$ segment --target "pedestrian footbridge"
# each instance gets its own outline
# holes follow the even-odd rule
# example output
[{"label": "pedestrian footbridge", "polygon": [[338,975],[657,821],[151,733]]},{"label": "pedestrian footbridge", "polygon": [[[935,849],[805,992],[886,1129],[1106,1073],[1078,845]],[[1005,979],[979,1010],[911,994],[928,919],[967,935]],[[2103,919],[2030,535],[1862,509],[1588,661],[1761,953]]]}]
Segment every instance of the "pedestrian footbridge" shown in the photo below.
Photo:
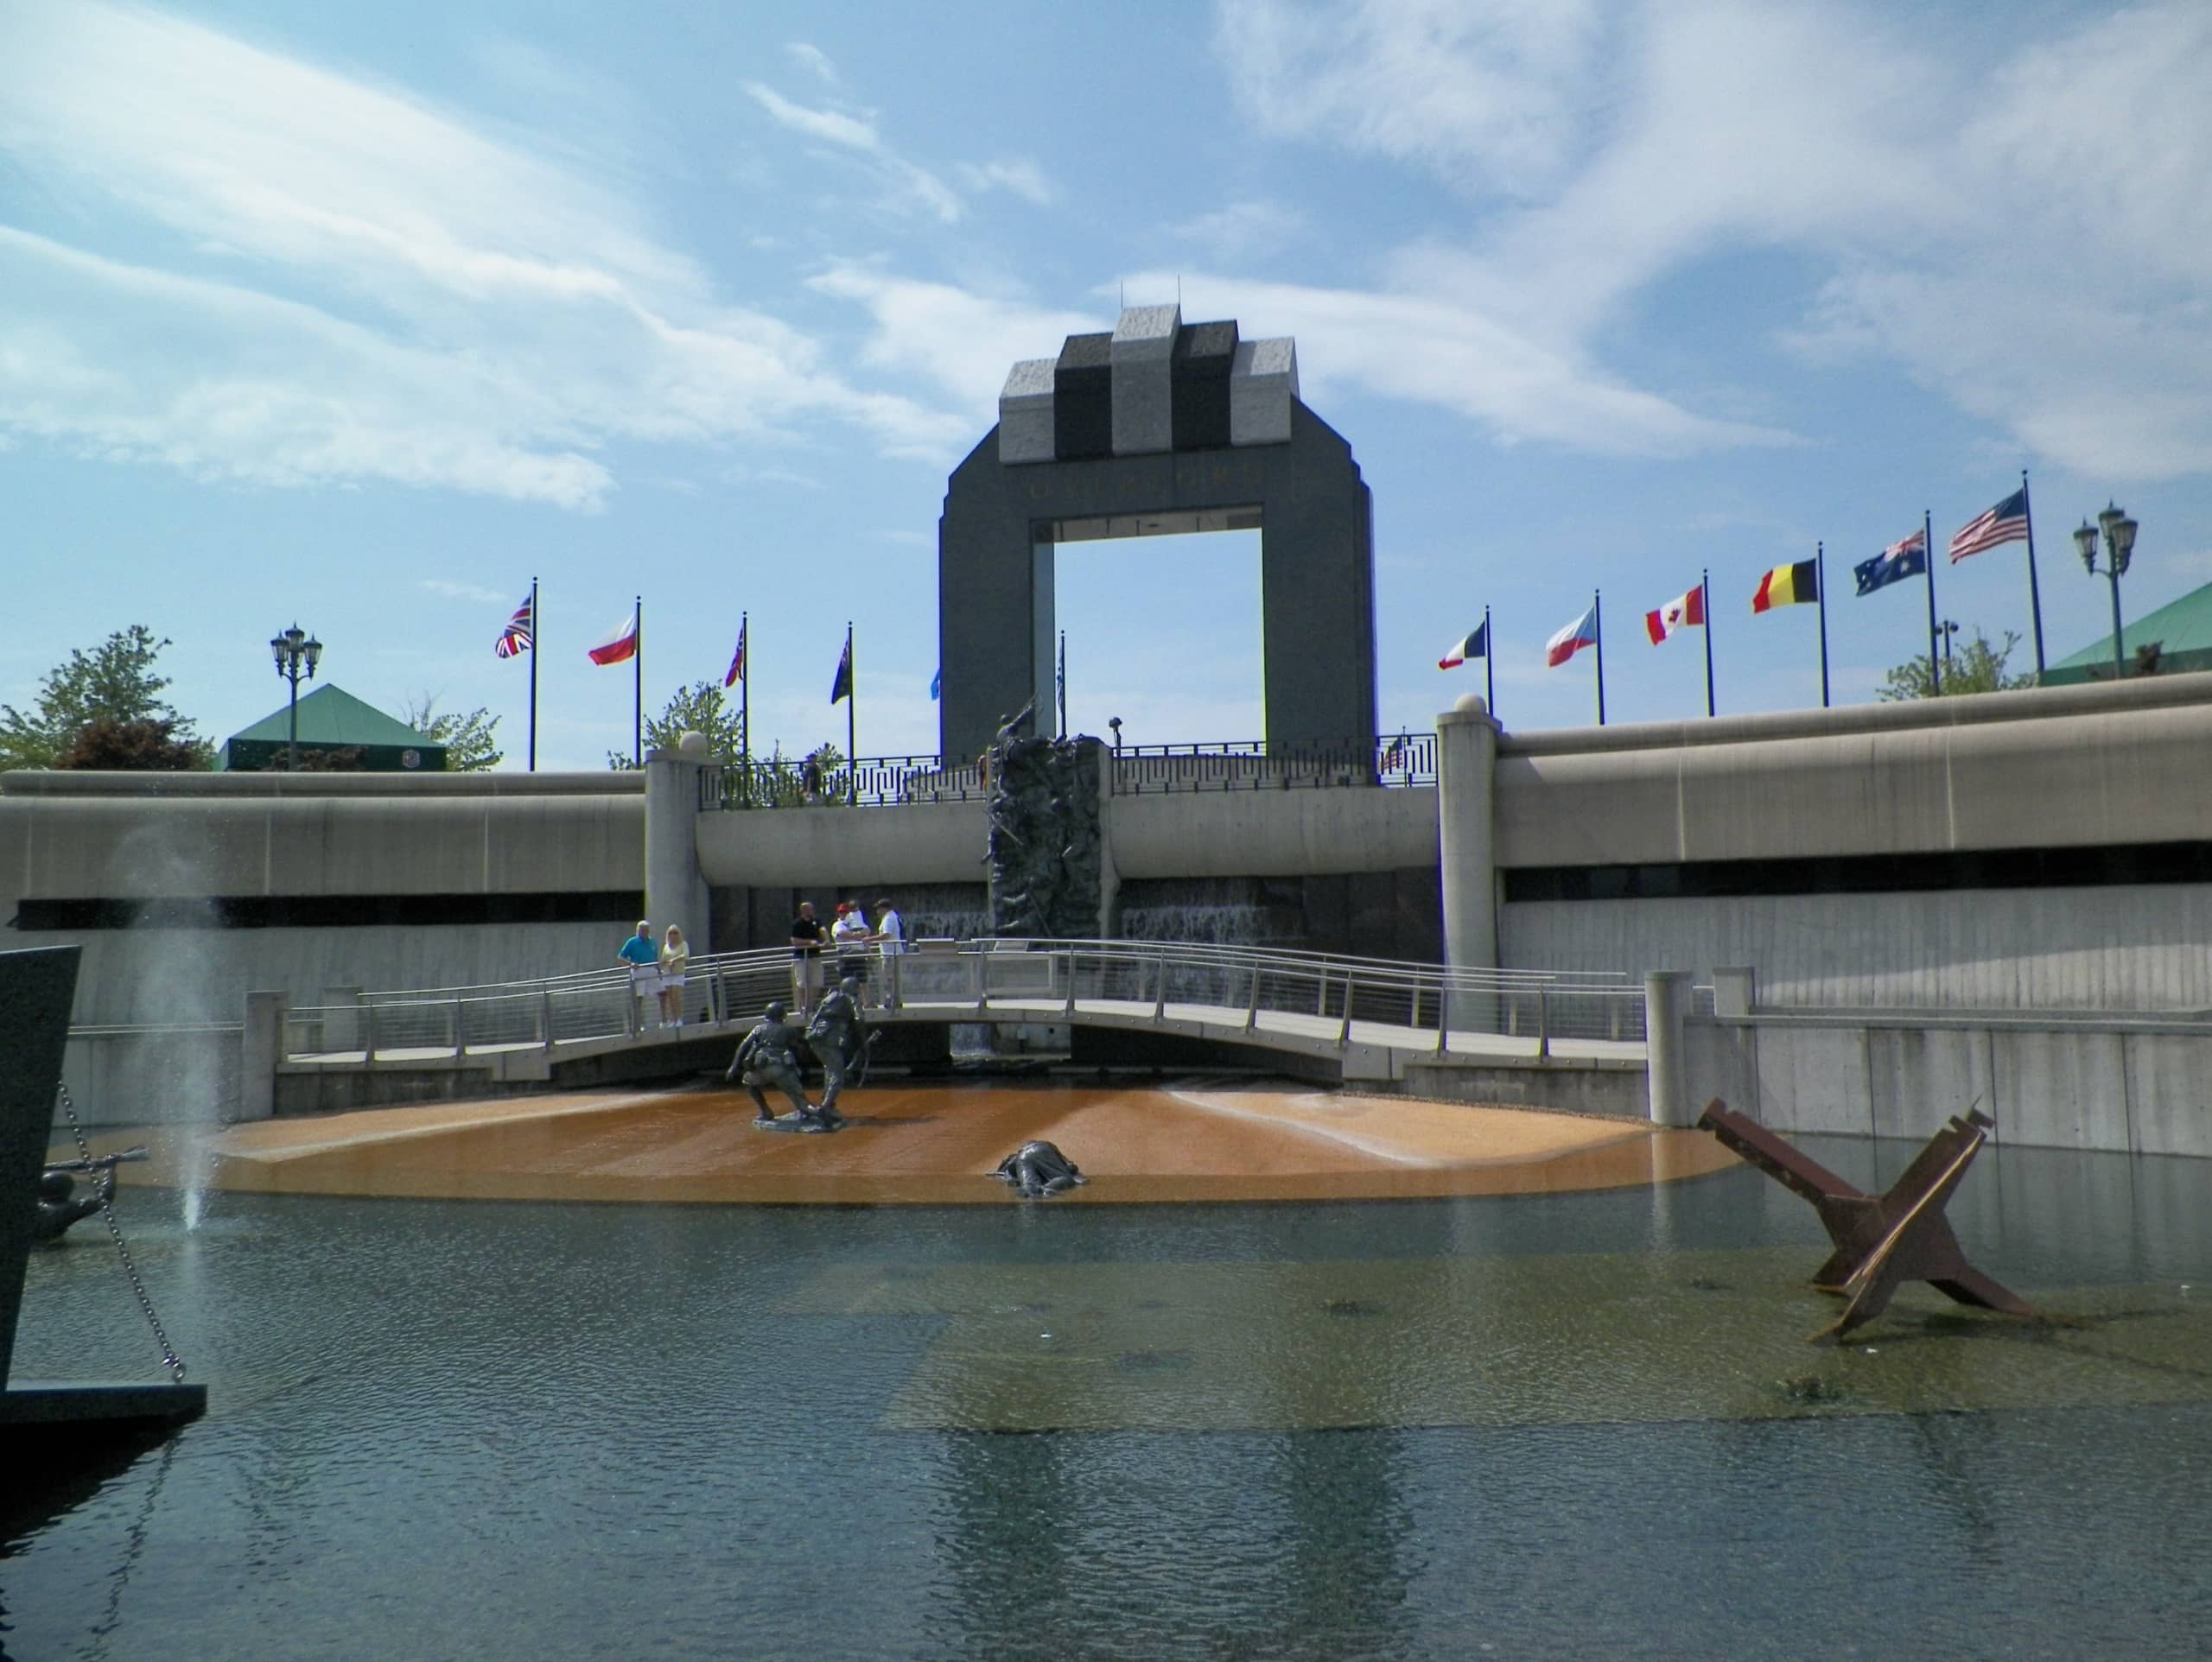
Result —
[{"label": "pedestrian footbridge", "polygon": [[[1249,948],[1133,941],[918,941],[900,957],[865,959],[868,1022],[888,1030],[879,1059],[949,1056],[947,1031],[959,1024],[1065,1031],[1078,1057],[1173,1064],[1229,1056],[1302,1075],[1382,1083],[1440,1063],[1643,1070],[1645,991],[1625,976],[1448,969],[1438,966]],[[340,1107],[549,1083],[569,1087],[695,1072],[725,1063],[730,1048],[772,999],[794,1003],[794,966],[788,948],[693,957],[678,1025],[661,1023],[656,999],[638,996],[622,969],[488,986],[367,992],[345,1003],[270,1011],[277,1107]],[[376,1075],[414,1082],[399,1090],[354,1089]]]}]

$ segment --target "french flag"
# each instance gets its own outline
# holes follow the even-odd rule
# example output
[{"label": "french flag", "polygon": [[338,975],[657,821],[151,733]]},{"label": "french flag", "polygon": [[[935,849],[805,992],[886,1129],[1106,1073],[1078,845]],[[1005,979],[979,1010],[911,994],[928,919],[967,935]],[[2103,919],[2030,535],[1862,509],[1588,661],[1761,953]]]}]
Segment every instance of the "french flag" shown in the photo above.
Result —
[{"label": "french flag", "polygon": [[1439,669],[1448,669],[1460,666],[1470,659],[1487,657],[1488,649],[1487,638],[1488,619],[1446,650],[1439,661]]},{"label": "french flag", "polygon": [[638,648],[639,621],[638,610],[635,606],[623,624],[599,643],[588,649],[588,656],[594,663],[604,666],[627,661],[635,656]]},{"label": "french flag", "polygon": [[1596,646],[1598,640],[1597,610],[1594,605],[1573,622],[1556,632],[1547,643],[1547,667],[1557,667],[1566,663],[1581,648]]},{"label": "french flag", "polygon": [[1681,628],[1702,625],[1706,623],[1703,585],[1700,585],[1659,609],[1646,612],[1647,632],[1655,646]]}]

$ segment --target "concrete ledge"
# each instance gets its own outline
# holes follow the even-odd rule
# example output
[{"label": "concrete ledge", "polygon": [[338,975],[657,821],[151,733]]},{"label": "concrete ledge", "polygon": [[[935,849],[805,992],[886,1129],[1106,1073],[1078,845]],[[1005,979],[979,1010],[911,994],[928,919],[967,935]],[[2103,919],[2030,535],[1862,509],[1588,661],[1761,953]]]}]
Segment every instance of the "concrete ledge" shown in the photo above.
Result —
[{"label": "concrete ledge", "polygon": [[1645,1070],[1641,1063],[1599,1061],[1516,1066],[1490,1062],[1460,1062],[1447,1058],[1408,1059],[1403,1066],[1402,1088],[1405,1094],[1446,1101],[1503,1106],[1525,1106],[1639,1120],[1649,1118],[1649,1094]]}]

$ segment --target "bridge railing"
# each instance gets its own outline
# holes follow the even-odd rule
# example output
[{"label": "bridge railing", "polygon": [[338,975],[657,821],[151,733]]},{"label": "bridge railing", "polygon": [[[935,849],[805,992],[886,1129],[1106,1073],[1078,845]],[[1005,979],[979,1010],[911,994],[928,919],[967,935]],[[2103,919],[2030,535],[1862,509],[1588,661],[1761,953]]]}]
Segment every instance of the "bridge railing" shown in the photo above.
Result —
[{"label": "bridge railing", "polygon": [[[1435,1049],[1448,1050],[1451,1033],[1497,1033],[1531,1039],[1542,1055],[1554,1039],[1640,1041],[1644,1037],[1643,988],[1623,975],[1469,969],[1260,948],[1149,942],[1000,940],[918,942],[894,961],[870,957],[867,971],[880,989],[894,970],[899,999],[916,1013],[1048,1022],[1076,1016],[1236,1026],[1351,1043],[1366,1039],[1403,1044],[1407,1031],[1435,1035]],[[534,980],[368,993],[349,1004],[294,1008],[288,1012],[284,1050],[290,1059],[451,1055],[636,1036],[660,1024],[658,1000],[638,994],[626,971],[617,967]],[[681,1002],[686,1024],[743,1028],[772,999],[791,999],[793,965],[787,948],[693,957]]]}]

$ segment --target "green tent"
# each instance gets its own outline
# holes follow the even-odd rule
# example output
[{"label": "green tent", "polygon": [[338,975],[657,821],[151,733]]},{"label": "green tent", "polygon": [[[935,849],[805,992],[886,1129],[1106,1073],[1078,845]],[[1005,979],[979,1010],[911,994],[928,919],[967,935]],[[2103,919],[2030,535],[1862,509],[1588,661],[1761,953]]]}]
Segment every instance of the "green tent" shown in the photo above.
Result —
[{"label": "green tent", "polygon": [[[327,684],[298,699],[297,738],[304,767],[310,754],[352,749],[361,751],[361,770],[368,771],[445,771],[447,748],[333,685]],[[291,734],[289,704],[226,740],[217,757],[218,770],[257,771],[283,762]]]},{"label": "green tent", "polygon": [[[2158,673],[2174,673],[2212,669],[2212,584],[2208,584],[2144,616],[2124,623],[2121,637],[2127,676],[2139,674],[2139,657],[2154,648]],[[2113,638],[2109,635],[2048,667],[2037,683],[2045,687],[2113,679]]]}]

